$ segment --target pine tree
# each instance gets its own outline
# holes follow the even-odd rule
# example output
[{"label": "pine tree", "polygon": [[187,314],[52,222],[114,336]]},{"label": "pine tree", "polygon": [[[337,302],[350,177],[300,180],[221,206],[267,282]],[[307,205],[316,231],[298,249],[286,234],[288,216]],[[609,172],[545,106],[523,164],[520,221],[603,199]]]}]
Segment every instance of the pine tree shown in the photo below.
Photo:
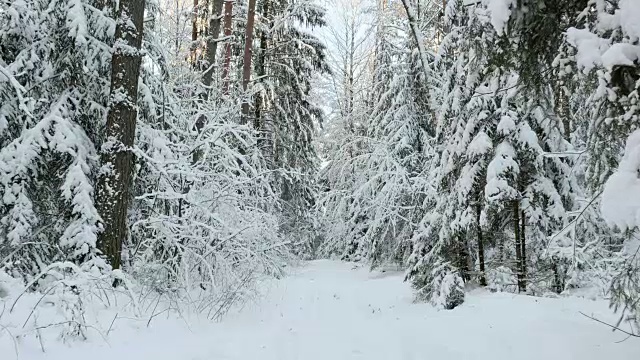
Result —
[{"label": "pine tree", "polygon": [[103,227],[98,237],[98,247],[107,258],[114,269],[120,268],[121,262],[122,244],[127,236],[127,215],[132,186],[133,166],[133,150],[137,117],[138,80],[142,58],[141,50],[143,33],[144,1],[120,1],[116,23],[115,39],[111,64],[111,83],[106,128],[106,142],[102,145],[101,160],[102,164],[96,192],[96,199]]}]

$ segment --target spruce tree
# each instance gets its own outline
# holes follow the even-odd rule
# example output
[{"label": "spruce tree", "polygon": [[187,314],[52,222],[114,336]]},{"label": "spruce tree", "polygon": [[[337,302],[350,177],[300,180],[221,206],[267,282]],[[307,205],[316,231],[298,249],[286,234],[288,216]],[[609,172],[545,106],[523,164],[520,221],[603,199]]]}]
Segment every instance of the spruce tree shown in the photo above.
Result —
[{"label": "spruce tree", "polygon": [[112,43],[115,23],[110,16],[111,6],[104,1],[69,1],[50,7],[51,2],[5,2],[1,4],[0,31],[0,135],[3,198],[1,210],[2,257],[7,259],[8,265],[27,278],[40,272],[53,262],[69,260],[89,268],[105,269],[107,265],[99,258],[96,244],[99,217],[94,200],[94,183],[97,172],[97,150],[102,141],[102,129],[106,118],[111,54],[105,44]]},{"label": "spruce tree", "polygon": [[291,242],[298,243],[304,248],[315,237],[308,211],[315,205],[317,193],[315,175],[318,165],[318,158],[314,144],[316,128],[322,121],[323,114],[311,97],[312,82],[315,77],[329,71],[326,59],[325,46],[308,30],[325,26],[324,10],[309,1],[296,2],[264,0],[256,7],[261,12],[260,23],[256,25],[258,32],[258,47],[254,49],[256,78],[252,85],[254,100],[251,112],[242,112],[250,115],[254,128],[260,135],[260,146],[272,169],[276,170],[273,185],[280,197],[282,209],[282,233],[291,238]]}]

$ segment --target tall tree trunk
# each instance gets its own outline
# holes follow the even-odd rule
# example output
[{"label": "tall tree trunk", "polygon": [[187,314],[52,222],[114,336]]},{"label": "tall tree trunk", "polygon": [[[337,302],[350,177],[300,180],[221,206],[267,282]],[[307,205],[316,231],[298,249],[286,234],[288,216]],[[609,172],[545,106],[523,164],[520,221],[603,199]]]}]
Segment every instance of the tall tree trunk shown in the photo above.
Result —
[{"label": "tall tree trunk", "polygon": [[137,113],[138,81],[142,56],[141,51],[145,0],[120,0],[115,36],[116,42],[113,48],[110,94],[110,103],[108,111],[106,127],[106,137],[108,146],[104,146],[101,155],[102,166],[106,171],[99,177],[96,192],[97,207],[102,220],[102,230],[98,235],[97,246],[108,259],[114,269],[120,268],[122,244],[127,235],[127,213],[132,184],[133,162],[133,154],[131,150],[134,144]]},{"label": "tall tree trunk", "polygon": [[193,68],[197,68],[197,51],[198,29],[198,21],[199,17],[198,12],[199,8],[199,4],[198,0],[193,0],[192,23],[192,32],[191,41],[192,39],[191,48],[191,61]]},{"label": "tall tree trunk", "polygon": [[520,217],[520,207],[519,200],[513,200],[513,217],[515,241],[516,253],[516,273],[517,279],[518,291],[521,292],[525,290],[523,285],[522,276],[522,251],[520,231],[521,230]]},{"label": "tall tree trunk", "polygon": [[458,267],[460,271],[462,277],[465,282],[470,281],[469,264],[469,257],[467,243],[462,235],[457,235],[458,253]]},{"label": "tall tree trunk", "polygon": [[425,47],[425,43],[423,35],[419,27],[418,21],[418,17],[412,0],[402,0],[402,2],[406,12],[412,34],[417,45],[418,50],[423,72],[425,83],[429,78],[429,64],[427,56],[427,51]]},{"label": "tall tree trunk", "polygon": [[[340,102],[340,108],[343,118],[347,120],[347,130],[351,137],[355,135],[354,107],[354,60],[355,54],[356,16],[357,8],[353,7],[348,8],[352,15],[346,18],[344,41],[345,50],[343,61],[343,72],[344,102]],[[374,63],[374,74],[378,59],[377,54],[380,50],[380,42],[378,34],[376,40]],[[353,146],[347,146],[349,158],[354,159],[354,150]],[[377,29],[379,35],[381,33],[383,24],[378,19]],[[381,12],[384,12],[387,0],[383,0],[379,3],[382,9]],[[354,176],[355,171],[352,167],[350,176]]]},{"label": "tall tree trunk", "polygon": [[526,235],[525,237],[526,231],[526,220],[525,213],[523,210],[521,213],[521,225],[520,236],[521,254],[522,258],[521,263],[522,283],[523,291],[526,291],[527,283],[527,278],[526,243]]},{"label": "tall tree trunk", "polygon": [[222,7],[225,0],[214,0],[213,16],[210,20],[207,40],[206,59],[207,67],[203,75],[203,84],[205,87],[205,94],[208,94],[208,90],[212,83],[213,73],[214,66],[215,66],[218,42],[221,28],[222,16]]},{"label": "tall tree trunk", "polygon": [[476,221],[478,242],[478,257],[479,267],[480,273],[479,282],[481,286],[486,286],[487,284],[485,273],[485,262],[484,253],[483,234],[481,224],[481,218],[482,208],[479,203],[477,207],[476,217]]},{"label": "tall tree trunk", "polygon": [[[256,74],[258,78],[260,78],[266,75],[266,67],[265,67],[267,48],[267,35],[266,31],[260,31],[260,39],[259,52],[256,57]],[[263,124],[261,120],[262,114],[261,112],[262,108],[262,98],[261,94],[257,94],[255,101],[255,107],[254,112],[255,116],[254,121],[254,128],[258,131],[263,131]],[[269,7],[269,0],[265,0],[263,3],[262,14],[262,19],[267,19],[268,15]]]},{"label": "tall tree trunk", "polygon": [[555,86],[555,110],[559,117],[562,125],[563,132],[563,136],[566,141],[571,141],[571,114],[569,102],[569,98],[563,88],[562,84],[558,83]]},{"label": "tall tree trunk", "polygon": [[242,82],[244,94],[244,99],[242,105],[242,116],[241,123],[246,124],[248,120],[249,109],[248,88],[251,76],[252,54],[253,32],[255,17],[256,0],[249,0],[248,14],[245,37],[243,72],[243,82]]},{"label": "tall tree trunk", "polygon": [[[373,61],[373,67],[372,72],[375,74],[379,65],[380,67],[379,60],[379,54],[381,54],[383,49],[383,43],[380,36],[383,32],[384,24],[382,20],[385,16],[377,18],[376,22],[376,30],[374,52]],[[379,8],[378,12],[383,15],[387,5],[387,0],[380,0],[379,4]],[[346,68],[346,57],[345,59],[345,70]]]},{"label": "tall tree trunk", "polygon": [[347,25],[346,30],[345,38],[347,42],[347,51],[345,71],[346,81],[346,115],[349,119],[349,129],[352,135],[354,134],[354,123],[353,119],[354,99],[354,68],[355,46],[355,37],[356,33],[355,24],[355,14],[350,19],[350,23]]},{"label": "tall tree trunk", "polygon": [[442,41],[446,35],[448,31],[446,21],[446,14],[447,0],[442,0],[442,11],[440,15],[441,15],[441,30],[438,35],[437,34],[439,40]]},{"label": "tall tree trunk", "polygon": [[224,11],[224,35],[226,39],[225,50],[225,58],[222,76],[224,80],[223,93],[228,96],[229,88],[229,77],[231,58],[232,50],[232,46],[231,41],[229,38],[232,34],[232,22],[233,4],[233,0],[225,0]]},{"label": "tall tree trunk", "polygon": [[181,11],[180,4],[179,0],[174,0],[175,10],[174,8],[173,20],[175,20],[174,27],[175,25],[174,43],[175,49],[175,53],[174,55],[176,59],[180,53],[180,27]]},{"label": "tall tree trunk", "polygon": [[553,288],[556,293],[559,294],[564,290],[564,283],[563,276],[561,276],[558,266],[558,262],[554,260],[551,266],[554,275]]},{"label": "tall tree trunk", "polygon": [[[213,75],[213,71],[216,59],[217,47],[220,30],[223,0],[214,0],[214,16],[210,19],[207,31],[205,62],[204,61],[206,67],[203,75],[202,84],[204,87],[203,91],[199,94],[199,102],[203,103],[209,99],[209,94],[212,83]],[[202,113],[197,118],[195,126],[198,133],[200,133],[204,127],[206,122],[206,115]],[[198,150],[193,153],[192,161],[194,164],[198,162],[202,155],[202,151]]]}]

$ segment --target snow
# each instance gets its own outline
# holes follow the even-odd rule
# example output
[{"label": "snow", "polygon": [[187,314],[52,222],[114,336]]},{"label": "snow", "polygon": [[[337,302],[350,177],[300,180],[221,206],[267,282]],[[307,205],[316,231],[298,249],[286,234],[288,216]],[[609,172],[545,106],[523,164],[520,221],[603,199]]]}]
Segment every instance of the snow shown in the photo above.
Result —
[{"label": "snow", "polygon": [[[428,304],[413,304],[413,293],[400,272],[371,272],[359,265],[329,261],[316,261],[294,271],[293,275],[278,281],[263,284],[261,299],[230,315],[219,324],[192,320],[188,323],[181,319],[160,315],[150,320],[118,319],[105,339],[94,335],[84,342],[72,342],[66,346],[54,339],[42,339],[47,352],[43,354],[37,341],[18,340],[15,344],[20,359],[75,360],[139,359],[170,360],[286,360],[290,359],[319,360],[361,359],[372,360],[464,359],[519,360],[536,359],[640,359],[640,348],[636,339],[625,340],[623,333],[613,333],[605,326],[583,316],[580,312],[611,322],[616,320],[605,302],[576,298],[542,298],[471,290],[464,304],[452,311],[438,310]],[[14,345],[7,332],[18,331],[22,323],[17,321],[14,328],[6,327],[0,333],[0,350],[3,360],[16,359]],[[105,316],[107,329],[113,315]]]},{"label": "snow", "polygon": [[489,152],[493,147],[491,140],[488,135],[484,131],[480,131],[474,138],[471,142],[468,147],[468,154],[472,156],[483,155]]},{"label": "snow", "polygon": [[525,145],[531,149],[537,150],[537,151],[541,152],[543,151],[538,142],[538,138],[536,133],[532,130],[530,126],[527,122],[522,122],[519,127],[518,140],[521,144]]},{"label": "snow", "polygon": [[610,176],[605,185],[602,195],[602,202],[601,204],[603,217],[609,224],[614,225],[622,229],[632,229],[640,225],[640,179],[638,173],[640,169],[640,130],[636,130],[628,138],[623,158],[619,165],[618,169]]},{"label": "snow", "polygon": [[501,134],[505,135],[509,134],[516,129],[516,127],[515,123],[511,117],[504,115],[506,116],[502,116],[497,128],[498,133]]},{"label": "snow", "polygon": [[616,43],[611,46],[602,56],[602,63],[605,68],[611,69],[615,66],[619,65],[624,66],[634,66],[634,65],[640,57],[640,46],[638,46],[626,43]]},{"label": "snow", "polygon": [[82,2],[78,0],[70,0],[67,11],[67,26],[69,29],[69,35],[74,38],[75,38],[76,44],[81,45],[86,43],[88,35],[88,29],[86,17],[84,11]]},{"label": "snow", "polygon": [[586,29],[569,28],[567,32],[567,41],[578,50],[576,60],[578,66],[587,72],[591,70],[595,67],[601,65],[608,69],[618,65],[631,66],[640,58],[640,46],[634,45],[627,43],[618,43],[610,45],[607,40],[602,38]]},{"label": "snow", "polygon": [[506,179],[510,177],[509,173],[519,173],[519,166],[515,159],[516,157],[515,151],[511,144],[506,141],[504,141],[497,146],[495,156],[489,164],[487,168],[485,195],[486,199],[492,201],[502,199],[516,198],[517,192],[509,184]]},{"label": "snow", "polygon": [[608,49],[608,42],[604,39],[586,29],[569,28],[567,31],[567,40],[569,44],[576,48],[577,52],[576,59],[577,66],[587,72],[591,70],[596,66],[602,64],[602,54]]},{"label": "snow", "polygon": [[611,40],[600,36],[586,29],[569,28],[567,32],[567,41],[577,49],[576,63],[587,72],[600,65],[610,70],[617,65],[628,66],[633,66],[640,57],[640,46],[636,44],[640,36],[640,22],[636,19],[640,18],[640,1],[634,0],[621,0],[618,8],[613,15],[603,12],[598,14],[597,31],[603,34],[618,29],[622,30],[623,35],[630,38],[625,41],[611,44]]},{"label": "snow", "polygon": [[486,6],[490,13],[491,23],[498,34],[498,35],[502,35],[505,27],[511,15],[511,11],[517,4],[517,0],[483,0],[483,4]]},{"label": "snow", "polygon": [[640,1],[636,0],[620,0],[618,13],[620,17],[620,25],[623,31],[629,36],[635,37],[636,42],[640,37],[640,22],[637,20],[640,19]]}]

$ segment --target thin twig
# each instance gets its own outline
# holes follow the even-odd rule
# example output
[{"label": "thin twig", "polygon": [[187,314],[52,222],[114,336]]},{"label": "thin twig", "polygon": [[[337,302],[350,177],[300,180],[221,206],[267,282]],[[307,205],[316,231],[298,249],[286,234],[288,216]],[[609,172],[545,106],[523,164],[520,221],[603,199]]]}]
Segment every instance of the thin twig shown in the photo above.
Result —
[{"label": "thin twig", "polygon": [[3,330],[7,332],[11,338],[13,342],[15,354],[16,356],[16,360],[20,359],[19,358],[18,345],[15,337],[7,327],[1,324],[0,325],[0,330]]},{"label": "thin twig", "polygon": [[148,328],[153,318],[171,309],[169,308],[167,308],[157,313],[152,314],[148,320],[146,327],[147,326]]},{"label": "thin twig", "polygon": [[611,328],[615,332],[616,330],[621,332],[632,337],[640,338],[640,334],[635,334],[631,332],[626,331],[614,325],[612,325],[608,323],[598,319],[592,316],[587,315],[583,312],[579,312],[579,313],[588,318]]},{"label": "thin twig", "polygon": [[117,318],[118,314],[119,313],[116,313],[107,331],[106,335],[108,338],[110,331],[111,331],[114,324]]}]

